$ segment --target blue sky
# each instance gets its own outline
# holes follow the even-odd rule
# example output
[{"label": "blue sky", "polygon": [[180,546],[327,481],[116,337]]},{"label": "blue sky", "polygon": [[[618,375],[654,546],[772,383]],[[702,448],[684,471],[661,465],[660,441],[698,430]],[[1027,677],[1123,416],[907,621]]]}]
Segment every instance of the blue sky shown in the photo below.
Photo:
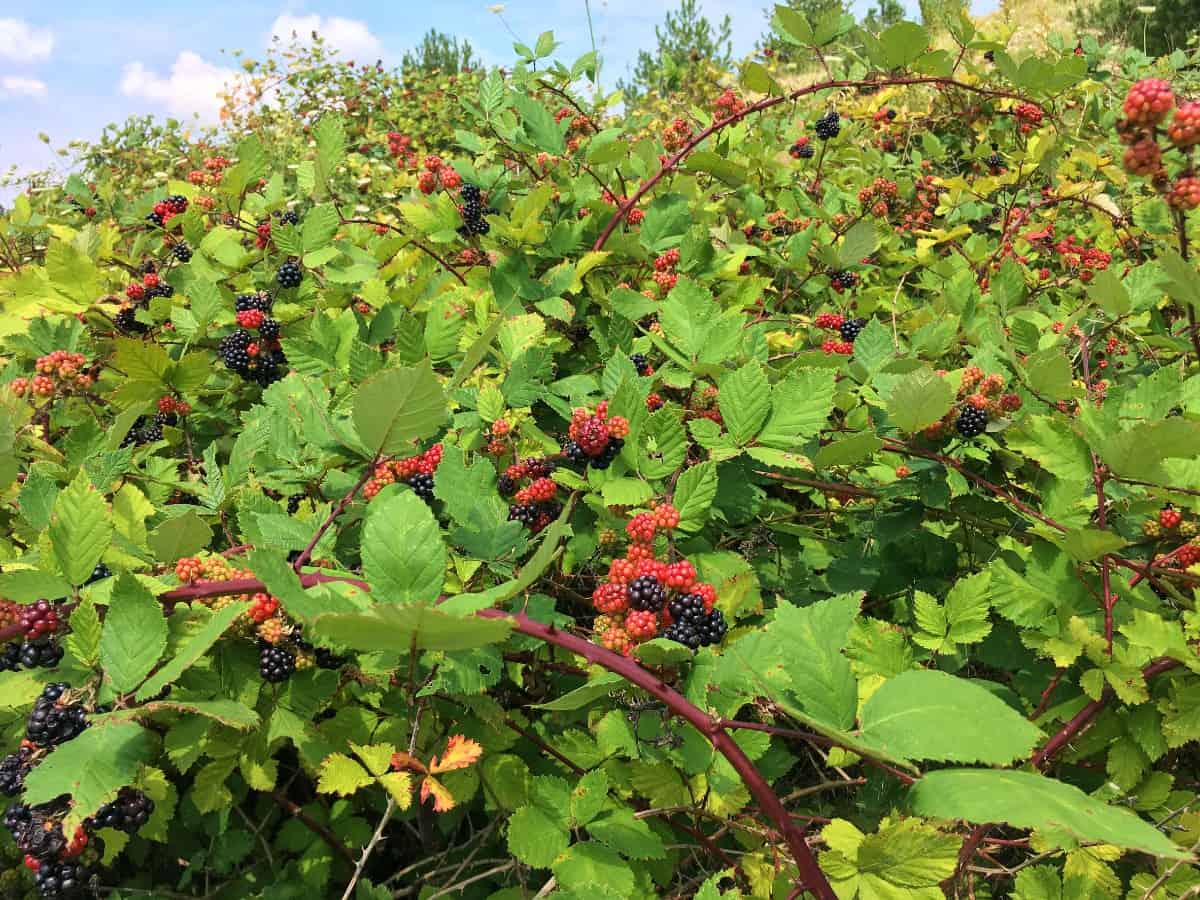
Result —
[{"label": "blue sky", "polygon": [[[256,2],[252,0],[121,0],[80,0],[60,4],[37,0],[5,0],[0,11],[0,169],[42,167],[57,159],[36,135],[46,133],[56,148],[75,138],[94,138],[105,124],[136,114],[187,116],[196,111],[210,118],[215,112],[214,93],[236,66],[227,50],[242,49],[248,56],[261,56],[273,33],[320,31],[349,58],[395,61],[431,27],[468,38],[486,63],[510,63],[512,38],[485,0],[437,0],[421,3],[374,0]],[[603,84],[610,88],[640,50],[653,44],[653,29],[677,0],[591,0],[592,16],[604,61]],[[556,55],[570,61],[590,48],[584,0],[512,0],[504,4],[503,21],[530,46],[540,32],[551,29],[563,44]],[[735,54],[747,53],[765,26],[766,0],[700,0],[705,13],[714,20],[728,13],[733,17]]]}]

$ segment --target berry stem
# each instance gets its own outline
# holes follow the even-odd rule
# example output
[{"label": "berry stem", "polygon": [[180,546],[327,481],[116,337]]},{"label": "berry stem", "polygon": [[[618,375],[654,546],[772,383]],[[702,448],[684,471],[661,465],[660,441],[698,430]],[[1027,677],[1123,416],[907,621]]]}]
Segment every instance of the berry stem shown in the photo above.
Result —
[{"label": "berry stem", "polygon": [[293,817],[297,819],[311,831],[318,836],[336,853],[352,864],[356,862],[354,855],[337,837],[330,829],[315,820],[298,805],[287,797],[279,790],[274,790],[269,794],[275,803]]},{"label": "berry stem", "polygon": [[[1106,553],[1101,559],[1101,573],[1102,601],[1104,609],[1104,626],[1107,656],[1111,657],[1113,652],[1114,620],[1113,611],[1119,596],[1111,590],[1110,571],[1110,557]],[[1093,469],[1093,481],[1097,502],[1097,525],[1102,530],[1107,530],[1107,502],[1104,487],[1105,475],[1102,463],[1096,453],[1089,451]],[[1081,364],[1085,387],[1089,395],[1092,393],[1092,385],[1089,358],[1090,354],[1089,339],[1086,331],[1081,331],[1080,338]]]},{"label": "berry stem", "polygon": [[350,490],[332,509],[309,543],[297,557],[293,564],[294,571],[298,572],[308,563],[317,544],[336,520],[346,509],[374,474],[375,469],[382,461],[382,455],[377,455],[368,465],[359,479]]},{"label": "berry stem", "polygon": [[[1186,227],[1185,212],[1178,208],[1175,212],[1175,225],[1180,256],[1185,260],[1189,260],[1189,242]],[[1187,317],[1189,325],[1189,334],[1197,359],[1200,364],[1200,325],[1197,321],[1195,306],[1190,303],[1185,303]]]},{"label": "berry stem", "polygon": [[836,894],[818,865],[801,829],[794,824],[777,796],[740,747],[720,724],[634,660],[615,653],[589,641],[532,619],[523,613],[511,613],[497,609],[484,609],[476,614],[485,618],[511,618],[518,632],[562,647],[624,678],[653,696],[702,733],[739,774],[748,789],[788,843],[805,885],[821,900],[836,900]]},{"label": "berry stem", "polygon": [[600,252],[618,225],[648,192],[708,137],[749,115],[804,96],[836,88],[873,88],[922,85],[935,85],[943,87],[956,87],[986,96],[1029,101],[1025,96],[1010,92],[993,90],[965,83],[952,78],[928,76],[872,80],[830,80],[810,85],[776,97],[768,97],[713,123],[693,137],[620,205],[594,243],[592,250]]}]

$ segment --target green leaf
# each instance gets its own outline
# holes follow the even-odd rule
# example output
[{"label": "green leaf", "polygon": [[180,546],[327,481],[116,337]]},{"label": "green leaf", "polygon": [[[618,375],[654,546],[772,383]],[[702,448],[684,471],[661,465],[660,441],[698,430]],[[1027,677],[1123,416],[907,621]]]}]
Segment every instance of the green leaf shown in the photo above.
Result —
[{"label": "green leaf", "polygon": [[569,812],[572,828],[586,825],[598,815],[608,799],[609,779],[604,769],[596,769],[585,774],[575,784],[570,795]]},{"label": "green leaf", "polygon": [[630,860],[662,859],[666,857],[666,851],[661,839],[643,820],[635,818],[633,812],[626,808],[621,808],[588,824],[588,833],[590,837],[607,845]]},{"label": "green leaf", "polygon": [[903,432],[915,433],[940,420],[954,404],[955,393],[947,382],[930,369],[922,368],[905,375],[898,379],[888,399],[886,407],[890,418]]},{"label": "green leaf", "polygon": [[148,545],[158,558],[164,560],[177,560],[183,557],[190,556],[207,547],[212,537],[212,528],[193,511],[188,511],[182,515],[166,520],[148,534]]},{"label": "green leaf", "polygon": [[71,591],[71,584],[59,576],[32,569],[14,569],[0,574],[0,595],[16,603],[31,603],[43,598],[65,598]]},{"label": "green leaf", "polygon": [[789,6],[776,4],[774,8],[774,14],[770,24],[780,36],[791,43],[801,46],[813,46],[815,42],[812,28],[804,15]]},{"label": "green leaf", "polygon": [[362,539],[363,572],[373,589],[373,598],[379,603],[402,604],[433,601],[440,594],[444,580],[447,555],[438,524],[427,504],[411,491],[401,491],[371,503]]},{"label": "green leaf", "polygon": [[511,621],[505,618],[480,618],[448,615],[426,605],[399,606],[385,605],[363,614],[327,614],[317,618],[314,628],[335,643],[359,650],[405,652],[412,646],[422,649],[454,651],[471,649],[501,642],[506,639],[512,627]]},{"label": "green leaf", "polygon": [[829,369],[803,369],[790,375],[775,385],[771,395],[771,415],[756,440],[760,444],[783,450],[793,449],[804,440],[818,434],[826,424],[834,404],[835,373]]},{"label": "green leaf", "polygon": [[339,218],[333,206],[329,204],[321,204],[310,209],[303,219],[302,237],[304,252],[308,253],[326,247],[332,240],[339,225]]},{"label": "green leaf", "polygon": [[121,787],[134,784],[141,765],[149,761],[155,744],[152,734],[137,724],[128,722],[97,721],[77,737],[61,745],[26,777],[23,801],[31,805],[47,803],[64,794],[69,795],[74,801],[64,823],[66,833],[73,833],[76,826],[114,798]]},{"label": "green leaf", "polygon": [[908,758],[1004,765],[1028,755],[1041,736],[1040,730],[994,694],[978,684],[933,669],[919,669],[903,673],[887,681],[871,695],[862,708],[860,741],[865,745],[878,748],[888,755]]},{"label": "green leaf", "polygon": [[320,767],[317,787],[318,793],[334,794],[341,796],[349,796],[366,786],[375,783],[375,778],[357,761],[342,753],[333,753],[323,760]]},{"label": "green leaf", "polygon": [[844,235],[838,248],[838,267],[844,269],[859,266],[862,259],[871,255],[875,250],[878,244],[878,238],[874,224],[868,219],[862,219],[853,226]]},{"label": "green leaf", "polygon": [[883,447],[883,442],[874,433],[864,432],[828,444],[821,448],[815,456],[814,463],[819,470],[837,466],[854,465],[868,459]]},{"label": "green leaf", "polygon": [[675,488],[673,501],[680,515],[678,529],[686,534],[700,530],[707,519],[707,515],[718,490],[718,476],[715,462],[710,461],[685,469],[679,478]]},{"label": "green leaf", "polygon": [[1126,541],[1113,532],[1096,528],[1087,527],[1070,531],[1062,540],[1064,549],[1078,562],[1087,562],[1117,551],[1126,546]]},{"label": "green leaf", "polygon": [[588,896],[594,893],[596,886],[601,886],[621,897],[631,897],[634,892],[634,873],[616,852],[599,843],[588,842],[571,845],[562,857],[554,863],[553,870],[561,886],[582,896]]},{"label": "green leaf", "polygon": [[315,165],[316,188],[319,194],[328,189],[329,183],[337,167],[344,160],[347,142],[344,124],[340,117],[332,113],[326,113],[313,129],[317,150]]},{"label": "green leaf", "polygon": [[70,615],[70,632],[65,639],[65,643],[75,657],[86,666],[94,666],[100,659],[100,644],[102,628],[98,610],[90,598],[84,598]]},{"label": "green leaf", "polygon": [[1019,429],[1010,429],[1005,436],[1006,443],[1015,451],[1024,454],[1056,477],[1072,482],[1088,482],[1092,476],[1092,465],[1087,446],[1074,432],[1063,426],[1061,419],[1044,416],[1034,416],[1025,420]]},{"label": "green leaf", "polygon": [[891,68],[901,68],[907,66],[923,54],[930,43],[930,36],[924,28],[912,22],[898,22],[888,28],[879,36],[879,40],[884,49],[887,65]]},{"label": "green leaf", "polygon": [[617,690],[623,681],[621,676],[610,673],[604,673],[594,677],[584,685],[571,691],[556,699],[542,704],[536,704],[533,708],[557,711],[569,711],[581,708],[599,698],[607,696]]},{"label": "green leaf", "polygon": [[1092,841],[1141,851],[1157,856],[1183,858],[1188,854],[1154,827],[1127,810],[1108,805],[1063,782],[1024,771],[950,769],[926,773],[911,789],[909,800],[912,810],[918,815],[947,819],[961,819],[976,823],[1006,823],[1018,828],[1035,829],[1060,843],[1068,836],[1078,841]]},{"label": "green leaf", "polygon": [[755,362],[751,362],[733,372],[720,383],[719,407],[727,429],[737,445],[744,445],[750,442],[762,427],[771,408],[771,389],[761,366]]},{"label": "green leaf", "polygon": [[142,685],[136,696],[139,703],[158,695],[164,687],[175,682],[184,672],[202,658],[213,645],[249,606],[248,602],[234,602],[211,614],[204,624],[181,641],[173,657]]},{"label": "green leaf", "polygon": [[55,498],[49,530],[55,556],[63,573],[72,584],[81,585],[88,579],[110,543],[113,531],[111,511],[103,497],[92,485],[86,474],[81,471],[71,483]]},{"label": "green leaf", "polygon": [[532,805],[520,807],[509,819],[507,843],[510,853],[527,865],[537,868],[549,868],[568,847],[569,837],[565,826],[541,808]]},{"label": "green leaf", "polygon": [[644,247],[653,252],[661,252],[676,244],[692,223],[690,207],[685,198],[679,194],[666,194],[658,197],[646,207],[644,220],[639,230],[639,240]]},{"label": "green leaf", "polygon": [[531,144],[540,150],[553,155],[564,155],[566,147],[562,129],[545,106],[523,93],[517,93],[511,96],[521,121],[522,127]]},{"label": "green leaf", "polygon": [[100,656],[107,678],[116,692],[121,693],[130,691],[137,686],[153,667],[166,647],[168,629],[161,605],[148,590],[129,574],[122,574],[113,588],[100,642]]},{"label": "green leaf", "polygon": [[1165,246],[1158,254],[1158,261],[1162,268],[1165,277],[1162,286],[1172,298],[1183,304],[1190,305],[1200,311],[1200,275],[1193,264],[1183,258],[1176,250]]},{"label": "green leaf", "polygon": [[1119,317],[1128,314],[1132,309],[1132,303],[1128,291],[1112,267],[1097,273],[1088,287],[1088,296],[1113,317]]},{"label": "green leaf", "polygon": [[445,396],[429,362],[425,361],[421,366],[383,370],[364,383],[354,397],[353,418],[359,437],[372,454],[394,455],[410,448],[410,441],[429,437],[437,432],[447,416]]},{"label": "green leaf", "polygon": [[1026,367],[1026,377],[1031,389],[1046,398],[1054,401],[1069,399],[1073,394],[1072,382],[1073,376],[1070,363],[1064,354],[1057,348],[1048,348],[1029,357]]}]

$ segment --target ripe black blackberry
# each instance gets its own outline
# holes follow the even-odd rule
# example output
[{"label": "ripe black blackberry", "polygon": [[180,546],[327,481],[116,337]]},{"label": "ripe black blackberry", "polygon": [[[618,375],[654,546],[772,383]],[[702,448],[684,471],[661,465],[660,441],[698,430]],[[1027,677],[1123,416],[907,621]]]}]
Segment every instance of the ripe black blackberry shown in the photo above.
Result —
[{"label": "ripe black blackberry", "polygon": [[281,224],[285,224],[298,225],[300,220],[298,212],[294,210],[287,210],[282,212],[279,217]]},{"label": "ripe black blackberry", "polygon": [[152,443],[163,438],[163,426],[157,420],[143,427],[138,434],[137,441],[138,444]]},{"label": "ripe black blackberry", "polygon": [[727,626],[722,613],[719,609],[714,609],[703,618],[697,627],[701,645],[706,646],[718,644],[724,637],[727,631]]},{"label": "ripe black blackberry", "polygon": [[136,313],[134,308],[126,306],[119,310],[114,318],[114,324],[117,330],[125,334],[143,334],[149,331],[149,326],[141,322],[136,319]]},{"label": "ripe black blackberry", "polygon": [[690,624],[682,622],[674,622],[663,631],[664,638],[681,644],[695,650],[701,646],[701,637],[698,631]]},{"label": "ripe black blackberry", "polygon": [[116,799],[100,808],[92,819],[96,828],[111,828],[133,834],[147,823],[154,810],[154,802],[143,791],[130,787],[122,787]]},{"label": "ripe black blackberry", "polygon": [[92,573],[84,584],[91,584],[105,578],[111,577],[112,573],[108,566],[104,563],[100,561],[94,568]]},{"label": "ripe black blackberry", "polygon": [[867,324],[866,320],[862,318],[855,318],[844,322],[840,327],[839,332],[843,340],[849,343],[853,343],[859,334],[863,331]]},{"label": "ripe black blackberry", "polygon": [[48,640],[26,642],[20,646],[19,664],[26,669],[45,668],[54,668],[59,664],[64,655],[64,650],[58,643]]},{"label": "ripe black blackberry", "polygon": [[277,283],[283,288],[287,289],[299,287],[302,281],[303,275],[301,268],[297,262],[290,261],[281,265],[278,270],[276,276]]},{"label": "ripe black blackberry", "polygon": [[146,221],[155,226],[162,227],[164,219],[162,215],[156,212],[151,212],[145,217]]},{"label": "ripe black blackberry", "polygon": [[17,752],[9,755],[0,760],[0,794],[10,797],[16,796],[22,790],[25,775],[33,768],[32,754],[29,747],[21,747]]},{"label": "ripe black blackberry", "polygon": [[697,625],[706,615],[704,600],[699,594],[686,594],[678,597],[670,602],[668,609],[673,621],[677,623],[686,623],[693,626]]},{"label": "ripe black blackberry", "polygon": [[221,339],[218,346],[218,352],[227,367],[231,370],[240,374],[248,370],[250,359],[247,349],[252,340],[249,332],[240,328]]},{"label": "ripe black blackberry", "polygon": [[260,673],[262,678],[269,683],[281,683],[289,679],[295,670],[296,660],[295,654],[286,648],[265,644],[260,648]]},{"label": "ripe black blackberry", "polygon": [[139,274],[144,275],[158,272],[157,262],[153,259],[145,259],[139,266],[138,270]]},{"label": "ripe black blackberry", "polygon": [[990,169],[995,170],[999,169],[1003,167],[1003,158],[998,152],[994,152],[986,158],[985,163]]},{"label": "ripe black blackberry", "polygon": [[473,202],[480,203],[482,196],[482,192],[480,188],[474,184],[464,183],[461,188],[460,194],[465,203]]},{"label": "ripe black blackberry", "polygon": [[287,502],[287,511],[289,515],[296,515],[305,496],[304,492],[290,495]]},{"label": "ripe black blackberry", "polygon": [[59,701],[68,688],[67,683],[59,682],[46,685],[41,695],[35,703],[27,722],[26,737],[35,744],[45,747],[53,746],[70,740],[79,735],[87,726],[86,714],[81,704],[59,705]]},{"label": "ripe black blackberry", "polygon": [[427,503],[432,503],[434,499],[434,493],[435,483],[434,476],[430,474],[418,474],[408,478],[406,483],[411,487],[418,497]]},{"label": "ripe black blackberry", "polygon": [[634,365],[639,376],[645,376],[649,368],[649,362],[644,354],[639,353],[635,353],[630,355],[629,359]]},{"label": "ripe black blackberry", "polygon": [[235,312],[241,312],[255,310],[261,311],[265,314],[270,312],[273,305],[273,299],[269,293],[263,291],[252,294],[243,294],[235,296]]},{"label": "ripe black blackberry", "polygon": [[501,474],[497,481],[497,485],[499,492],[502,496],[512,496],[516,490],[516,482],[506,474]]},{"label": "ripe black blackberry", "polygon": [[92,876],[91,870],[77,862],[71,861],[60,862],[48,861],[42,863],[34,875],[35,886],[40,897],[50,900],[66,900],[84,896],[88,883]]},{"label": "ripe black blackberry", "polygon": [[61,809],[49,804],[31,807],[16,802],[6,813],[5,822],[19,851],[42,863],[53,861],[60,858],[67,845],[61,825]]},{"label": "ripe black blackberry", "polygon": [[886,116],[889,120],[893,120],[896,118],[897,114],[896,110],[893,108],[888,108],[886,112]]},{"label": "ripe black blackberry", "polygon": [[610,437],[609,441],[600,455],[594,458],[590,458],[590,463],[592,467],[599,470],[606,470],[620,453],[624,445],[624,439],[620,438]]},{"label": "ripe black blackberry", "polygon": [[570,462],[582,464],[587,464],[591,459],[583,449],[575,441],[567,440],[563,445],[563,451],[564,455]]},{"label": "ripe black blackberry", "polygon": [[21,644],[17,642],[6,643],[0,653],[0,672],[11,671],[18,671],[20,667]]},{"label": "ripe black blackberry", "polygon": [[274,319],[268,318],[263,320],[259,328],[260,337],[264,340],[272,341],[278,339],[280,334],[280,323]]},{"label": "ripe black blackberry", "polygon": [[171,211],[176,214],[181,214],[187,211],[188,205],[188,199],[182,195],[171,195],[166,198],[165,202]]},{"label": "ripe black blackberry", "polygon": [[840,119],[836,110],[830,110],[817,120],[814,125],[814,130],[817,137],[822,140],[827,140],[837,136],[840,131]]},{"label": "ripe black blackberry", "polygon": [[174,288],[169,284],[164,281],[153,287],[146,289],[145,293],[146,299],[152,299],[158,297],[171,298],[174,294]]},{"label": "ripe black blackberry", "polygon": [[859,280],[859,276],[852,272],[845,270],[833,270],[829,275],[831,284],[835,289],[844,290],[850,289],[857,285]]},{"label": "ripe black blackberry", "polygon": [[172,254],[180,263],[187,263],[192,259],[193,252],[189,244],[184,241],[180,241],[172,246]]},{"label": "ripe black blackberry", "polygon": [[988,420],[986,411],[967,405],[960,412],[955,423],[955,428],[960,435],[966,438],[972,438],[985,432]]},{"label": "ripe black blackberry", "polygon": [[178,420],[177,415],[173,412],[159,412],[155,414],[154,421],[158,426],[167,426],[174,427]]},{"label": "ripe black blackberry", "polygon": [[815,155],[815,150],[811,144],[807,144],[799,148],[798,153],[799,158],[804,159],[812,159]]},{"label": "ripe black blackberry", "polygon": [[644,575],[636,578],[629,584],[627,591],[628,602],[631,610],[657,612],[662,609],[666,601],[667,593],[666,589],[656,577],[649,575]]},{"label": "ripe black blackberry", "polygon": [[538,511],[535,504],[512,504],[509,509],[508,518],[511,521],[516,521],[520,522],[527,527],[532,528],[536,523],[538,516]]}]

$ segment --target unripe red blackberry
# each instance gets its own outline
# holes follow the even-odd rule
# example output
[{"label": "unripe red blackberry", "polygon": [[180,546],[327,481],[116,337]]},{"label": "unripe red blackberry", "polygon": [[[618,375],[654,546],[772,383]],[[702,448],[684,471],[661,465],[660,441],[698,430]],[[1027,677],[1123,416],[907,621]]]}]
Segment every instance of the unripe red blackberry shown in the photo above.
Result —
[{"label": "unripe red blackberry", "polygon": [[1158,144],[1151,137],[1144,137],[1130,145],[1125,151],[1123,157],[1124,168],[1130,173],[1144,176],[1153,174],[1162,168],[1162,151]]},{"label": "unripe red blackberry", "polygon": [[1200,144],[1200,102],[1192,101],[1178,106],[1168,130],[1168,136],[1175,145],[1181,148],[1187,148]]},{"label": "unripe red blackberry", "polygon": [[1174,97],[1170,84],[1162,79],[1144,79],[1137,82],[1129,89],[1123,105],[1123,111],[1127,120],[1132,123],[1144,126],[1152,126],[1160,124],[1174,104]]},{"label": "unripe red blackberry", "polygon": [[1200,207],[1200,177],[1191,175],[1178,178],[1172,186],[1166,197],[1168,204],[1177,209],[1184,210],[1190,210]]}]

